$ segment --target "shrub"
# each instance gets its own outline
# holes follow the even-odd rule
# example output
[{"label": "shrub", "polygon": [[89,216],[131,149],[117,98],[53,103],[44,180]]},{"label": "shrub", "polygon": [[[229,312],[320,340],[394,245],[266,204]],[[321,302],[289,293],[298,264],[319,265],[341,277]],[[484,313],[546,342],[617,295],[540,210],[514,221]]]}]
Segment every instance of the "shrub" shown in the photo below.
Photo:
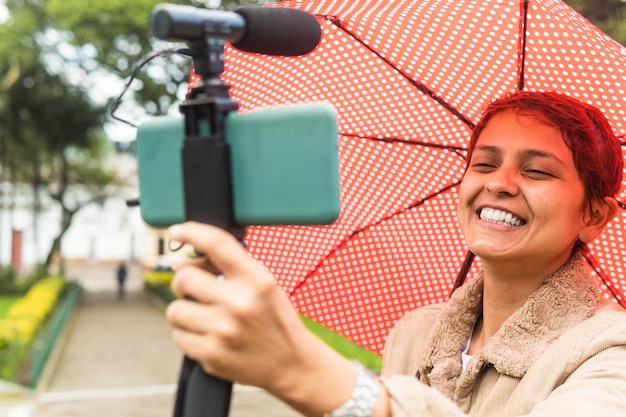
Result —
[{"label": "shrub", "polygon": [[14,294],[16,291],[16,274],[14,269],[10,266],[0,266],[0,293],[5,294]]},{"label": "shrub", "polygon": [[[19,340],[17,337],[13,337],[17,332],[17,330],[11,327],[12,323],[5,323],[6,319],[1,319],[0,324],[0,379],[6,380],[10,380],[14,379],[18,372],[22,363],[26,357],[27,349]],[[8,324],[9,328],[4,326]]]},{"label": "shrub", "polygon": [[144,273],[144,282],[151,286],[169,286],[172,280],[174,274],[172,270],[149,270]]},{"label": "shrub", "polygon": [[66,285],[65,279],[61,277],[48,277],[40,280],[31,287],[26,294],[15,302],[8,310],[5,318],[0,321],[0,354],[5,354],[2,350],[4,347],[13,345],[16,341],[25,346],[30,345],[39,329],[53,310]]}]

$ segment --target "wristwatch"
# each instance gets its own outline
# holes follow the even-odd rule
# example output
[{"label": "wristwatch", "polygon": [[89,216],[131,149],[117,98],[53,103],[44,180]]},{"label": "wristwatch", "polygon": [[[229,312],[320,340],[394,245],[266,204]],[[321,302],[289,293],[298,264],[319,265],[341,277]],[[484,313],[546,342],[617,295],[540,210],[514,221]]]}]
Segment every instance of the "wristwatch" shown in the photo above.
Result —
[{"label": "wristwatch", "polygon": [[378,379],[375,374],[370,371],[357,361],[353,361],[356,365],[358,370],[356,383],[350,399],[345,403],[336,409],[330,412],[324,414],[324,417],[372,417],[375,406],[376,406],[379,389]]}]

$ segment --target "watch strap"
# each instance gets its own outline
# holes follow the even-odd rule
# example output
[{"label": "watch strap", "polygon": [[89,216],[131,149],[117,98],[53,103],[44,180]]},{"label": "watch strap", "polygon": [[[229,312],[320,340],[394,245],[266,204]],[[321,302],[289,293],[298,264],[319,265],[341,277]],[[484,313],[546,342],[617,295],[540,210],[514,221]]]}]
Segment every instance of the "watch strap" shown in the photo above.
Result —
[{"label": "watch strap", "polygon": [[376,405],[379,389],[378,379],[376,375],[357,361],[353,361],[357,368],[357,379],[350,399],[345,403],[333,411],[324,414],[324,417],[372,417],[374,409]]}]

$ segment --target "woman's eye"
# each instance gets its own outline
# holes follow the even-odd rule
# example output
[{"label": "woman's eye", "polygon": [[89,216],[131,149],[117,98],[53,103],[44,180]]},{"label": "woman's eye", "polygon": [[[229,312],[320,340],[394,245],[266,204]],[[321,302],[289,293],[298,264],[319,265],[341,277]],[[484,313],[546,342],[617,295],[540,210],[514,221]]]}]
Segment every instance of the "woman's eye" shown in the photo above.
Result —
[{"label": "woman's eye", "polygon": [[536,169],[527,169],[525,172],[532,178],[554,178],[553,174],[547,171]]},{"label": "woman's eye", "polygon": [[488,170],[492,170],[496,168],[496,165],[492,163],[480,162],[479,162],[471,164],[472,168],[480,172],[483,172]]}]

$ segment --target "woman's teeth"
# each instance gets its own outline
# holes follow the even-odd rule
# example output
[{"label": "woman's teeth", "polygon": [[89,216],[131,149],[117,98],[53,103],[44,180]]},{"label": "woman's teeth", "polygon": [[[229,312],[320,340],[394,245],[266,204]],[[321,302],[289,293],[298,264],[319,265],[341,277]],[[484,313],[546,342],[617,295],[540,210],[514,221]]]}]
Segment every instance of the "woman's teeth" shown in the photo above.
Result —
[{"label": "woman's teeth", "polygon": [[484,220],[499,224],[511,226],[520,226],[526,223],[524,220],[519,219],[515,217],[510,213],[500,210],[489,208],[483,208],[480,212],[479,217]]}]

